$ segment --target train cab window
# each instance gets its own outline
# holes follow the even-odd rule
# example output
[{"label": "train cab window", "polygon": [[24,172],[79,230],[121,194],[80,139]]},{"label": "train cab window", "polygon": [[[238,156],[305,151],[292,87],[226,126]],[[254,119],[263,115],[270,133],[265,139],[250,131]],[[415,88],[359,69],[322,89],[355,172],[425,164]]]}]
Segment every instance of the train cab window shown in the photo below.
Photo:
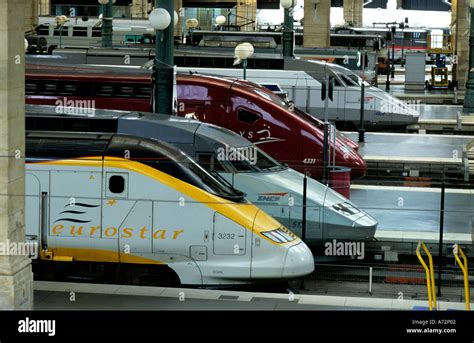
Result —
[{"label": "train cab window", "polygon": [[87,37],[87,27],[73,27],[73,36],[76,37]]},{"label": "train cab window", "polygon": [[54,95],[56,94],[57,86],[56,82],[52,81],[45,81],[40,84],[40,85],[39,93],[42,95]]},{"label": "train cab window", "polygon": [[102,35],[102,29],[100,28],[93,27],[92,32],[92,37],[101,37]]},{"label": "train cab window", "polygon": [[146,85],[138,85],[140,86],[136,86],[135,92],[135,96],[139,98],[150,98],[151,96],[151,87]]},{"label": "train cab window", "polygon": [[116,194],[121,194],[124,192],[125,188],[125,180],[123,176],[118,175],[114,175],[109,178],[109,183],[108,187],[110,192]]},{"label": "train cab window", "polygon": [[252,124],[258,121],[261,117],[259,114],[252,112],[248,110],[242,108],[238,110],[238,119],[243,122],[250,124]]},{"label": "train cab window", "polygon": [[132,97],[133,95],[133,86],[129,85],[117,85],[116,91],[116,95],[120,97]]},{"label": "train cab window", "polygon": [[208,153],[199,153],[201,154],[197,154],[197,160],[200,165],[207,170],[213,170],[219,172],[226,172],[226,170],[222,163],[213,155]]},{"label": "train cab window", "polygon": [[27,95],[32,95],[37,93],[37,83],[34,81],[26,81],[25,87],[25,91]]},{"label": "train cab window", "polygon": [[95,95],[100,96],[112,96],[114,91],[114,87],[113,84],[101,83],[103,84],[99,83],[95,85]]},{"label": "train cab window", "polygon": [[66,82],[62,82],[58,84],[58,94],[61,95],[76,95],[77,93],[77,85],[76,83]]}]

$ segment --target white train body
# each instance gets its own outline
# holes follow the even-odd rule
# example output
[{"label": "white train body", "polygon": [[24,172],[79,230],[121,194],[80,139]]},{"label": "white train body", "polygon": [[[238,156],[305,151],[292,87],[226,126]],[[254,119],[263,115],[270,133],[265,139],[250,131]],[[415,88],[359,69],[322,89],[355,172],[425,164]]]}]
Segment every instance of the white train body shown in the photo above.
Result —
[{"label": "white train body", "polygon": [[[201,168],[177,149],[183,157],[179,162],[187,164],[180,166],[176,161],[177,156],[166,156],[171,159],[169,165],[157,168],[132,158],[140,149],[170,153],[171,148],[146,140],[116,135],[109,139],[107,151],[120,145],[132,156],[91,155],[84,157],[51,158],[46,154],[28,157],[26,172],[26,218],[27,238],[38,243],[41,248],[40,259],[45,260],[69,262],[123,263],[145,265],[166,265],[174,271],[182,284],[202,285],[237,284],[260,280],[298,277],[312,272],[314,268],[313,256],[306,245],[296,236],[264,212],[246,201],[238,202],[225,199],[211,192],[222,187],[215,184],[216,180],[198,187],[186,181],[199,179],[185,165]],[[54,145],[57,140],[44,139],[39,132],[28,137],[37,146],[61,149]],[[81,148],[81,144],[90,143],[94,140],[65,138],[63,133],[60,139]],[[178,168],[170,173],[163,171]],[[178,179],[180,174],[184,175],[184,179]]]},{"label": "white train body", "polygon": [[[333,77],[335,81],[333,100],[328,102],[328,119],[332,121],[350,122],[358,125],[360,119],[361,87],[362,80],[353,72],[348,69],[335,64],[313,61],[305,61],[306,65],[309,63],[319,65],[322,69],[317,71],[283,70],[247,69],[246,79],[266,87],[277,93],[282,93],[300,109],[320,119],[324,119],[325,103],[321,98],[322,83],[327,72],[329,77]],[[407,104],[376,87],[371,86],[366,83],[365,92],[365,113],[364,120],[367,126],[379,128],[410,125],[418,122],[419,113],[417,109],[417,104]],[[208,75],[241,78],[244,72],[240,69],[196,68],[181,68],[177,69],[182,72],[195,72]]]}]

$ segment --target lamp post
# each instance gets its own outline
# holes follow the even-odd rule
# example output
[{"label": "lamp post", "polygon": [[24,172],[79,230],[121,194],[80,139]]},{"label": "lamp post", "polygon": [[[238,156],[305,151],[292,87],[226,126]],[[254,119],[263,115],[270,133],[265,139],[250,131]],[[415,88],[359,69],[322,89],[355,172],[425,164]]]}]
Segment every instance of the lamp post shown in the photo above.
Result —
[{"label": "lamp post", "polygon": [[172,115],[174,112],[174,74],[175,70],[174,65],[174,32],[175,18],[173,4],[173,0],[161,0],[156,2],[155,9],[150,13],[149,18],[150,26],[156,30],[155,49],[155,57],[153,69],[154,91],[154,112],[159,113]]},{"label": "lamp post", "polygon": [[102,47],[112,47],[113,25],[113,5],[115,2],[115,0],[98,0],[99,4],[101,4],[103,8],[102,31]]},{"label": "lamp post", "polygon": [[463,112],[474,113],[474,0],[470,0],[469,4],[470,10],[470,34],[469,43],[470,55],[469,62],[468,79],[466,85],[466,91],[463,106]]},{"label": "lamp post", "polygon": [[[220,15],[216,17],[216,23],[219,27],[219,28],[223,27],[227,20],[225,16],[221,15]],[[224,28],[225,30],[225,27]]]},{"label": "lamp post", "polygon": [[55,19],[56,24],[59,26],[59,48],[62,48],[62,33],[64,26],[65,23],[70,20],[64,15],[60,15],[62,16],[56,16]]},{"label": "lamp post", "polygon": [[195,18],[188,18],[185,23],[187,28],[188,28],[191,42],[191,45],[194,45],[193,37],[193,33],[194,29],[198,27],[199,23],[199,21]]},{"label": "lamp post", "polygon": [[245,42],[240,44],[236,46],[235,51],[235,56],[236,60],[234,61],[234,65],[238,64],[242,61],[243,71],[243,79],[246,80],[247,59],[253,55],[254,51],[254,47],[249,43]]},{"label": "lamp post", "polygon": [[283,28],[282,43],[283,57],[289,57],[294,58],[294,21],[293,17],[294,7],[294,0],[280,0],[280,4],[284,9],[284,21]]}]

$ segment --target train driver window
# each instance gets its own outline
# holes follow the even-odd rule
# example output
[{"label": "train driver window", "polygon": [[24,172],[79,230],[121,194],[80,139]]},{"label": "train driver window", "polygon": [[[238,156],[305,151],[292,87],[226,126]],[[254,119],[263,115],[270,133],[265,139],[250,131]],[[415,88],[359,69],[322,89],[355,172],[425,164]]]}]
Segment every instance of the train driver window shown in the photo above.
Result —
[{"label": "train driver window", "polygon": [[208,153],[201,153],[197,154],[197,160],[200,165],[207,170],[213,170],[219,172],[226,172],[226,170],[222,163],[213,155]]},{"label": "train driver window", "polygon": [[117,194],[122,194],[125,188],[125,181],[123,177],[122,176],[114,175],[115,176],[111,176],[109,180],[109,188],[110,192]]},{"label": "train driver window", "polygon": [[107,173],[107,178],[108,182],[106,192],[107,197],[128,197],[128,174],[124,173]]},{"label": "train driver window", "polygon": [[252,124],[258,121],[261,117],[259,114],[252,112],[246,109],[240,108],[238,111],[238,119],[243,122],[250,124]]}]

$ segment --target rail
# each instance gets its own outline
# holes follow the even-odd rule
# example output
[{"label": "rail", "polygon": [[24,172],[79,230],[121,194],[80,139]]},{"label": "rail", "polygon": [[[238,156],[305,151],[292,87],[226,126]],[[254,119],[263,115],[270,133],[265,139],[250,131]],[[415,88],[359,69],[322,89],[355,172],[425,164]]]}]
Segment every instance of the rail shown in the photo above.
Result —
[{"label": "rail", "polygon": [[[426,279],[428,295],[429,310],[431,311],[437,308],[435,286],[434,271],[432,255],[431,254],[423,242],[419,242],[416,250],[416,254],[426,273]],[[428,257],[429,262],[428,266],[421,255],[420,248],[422,248]]]}]

